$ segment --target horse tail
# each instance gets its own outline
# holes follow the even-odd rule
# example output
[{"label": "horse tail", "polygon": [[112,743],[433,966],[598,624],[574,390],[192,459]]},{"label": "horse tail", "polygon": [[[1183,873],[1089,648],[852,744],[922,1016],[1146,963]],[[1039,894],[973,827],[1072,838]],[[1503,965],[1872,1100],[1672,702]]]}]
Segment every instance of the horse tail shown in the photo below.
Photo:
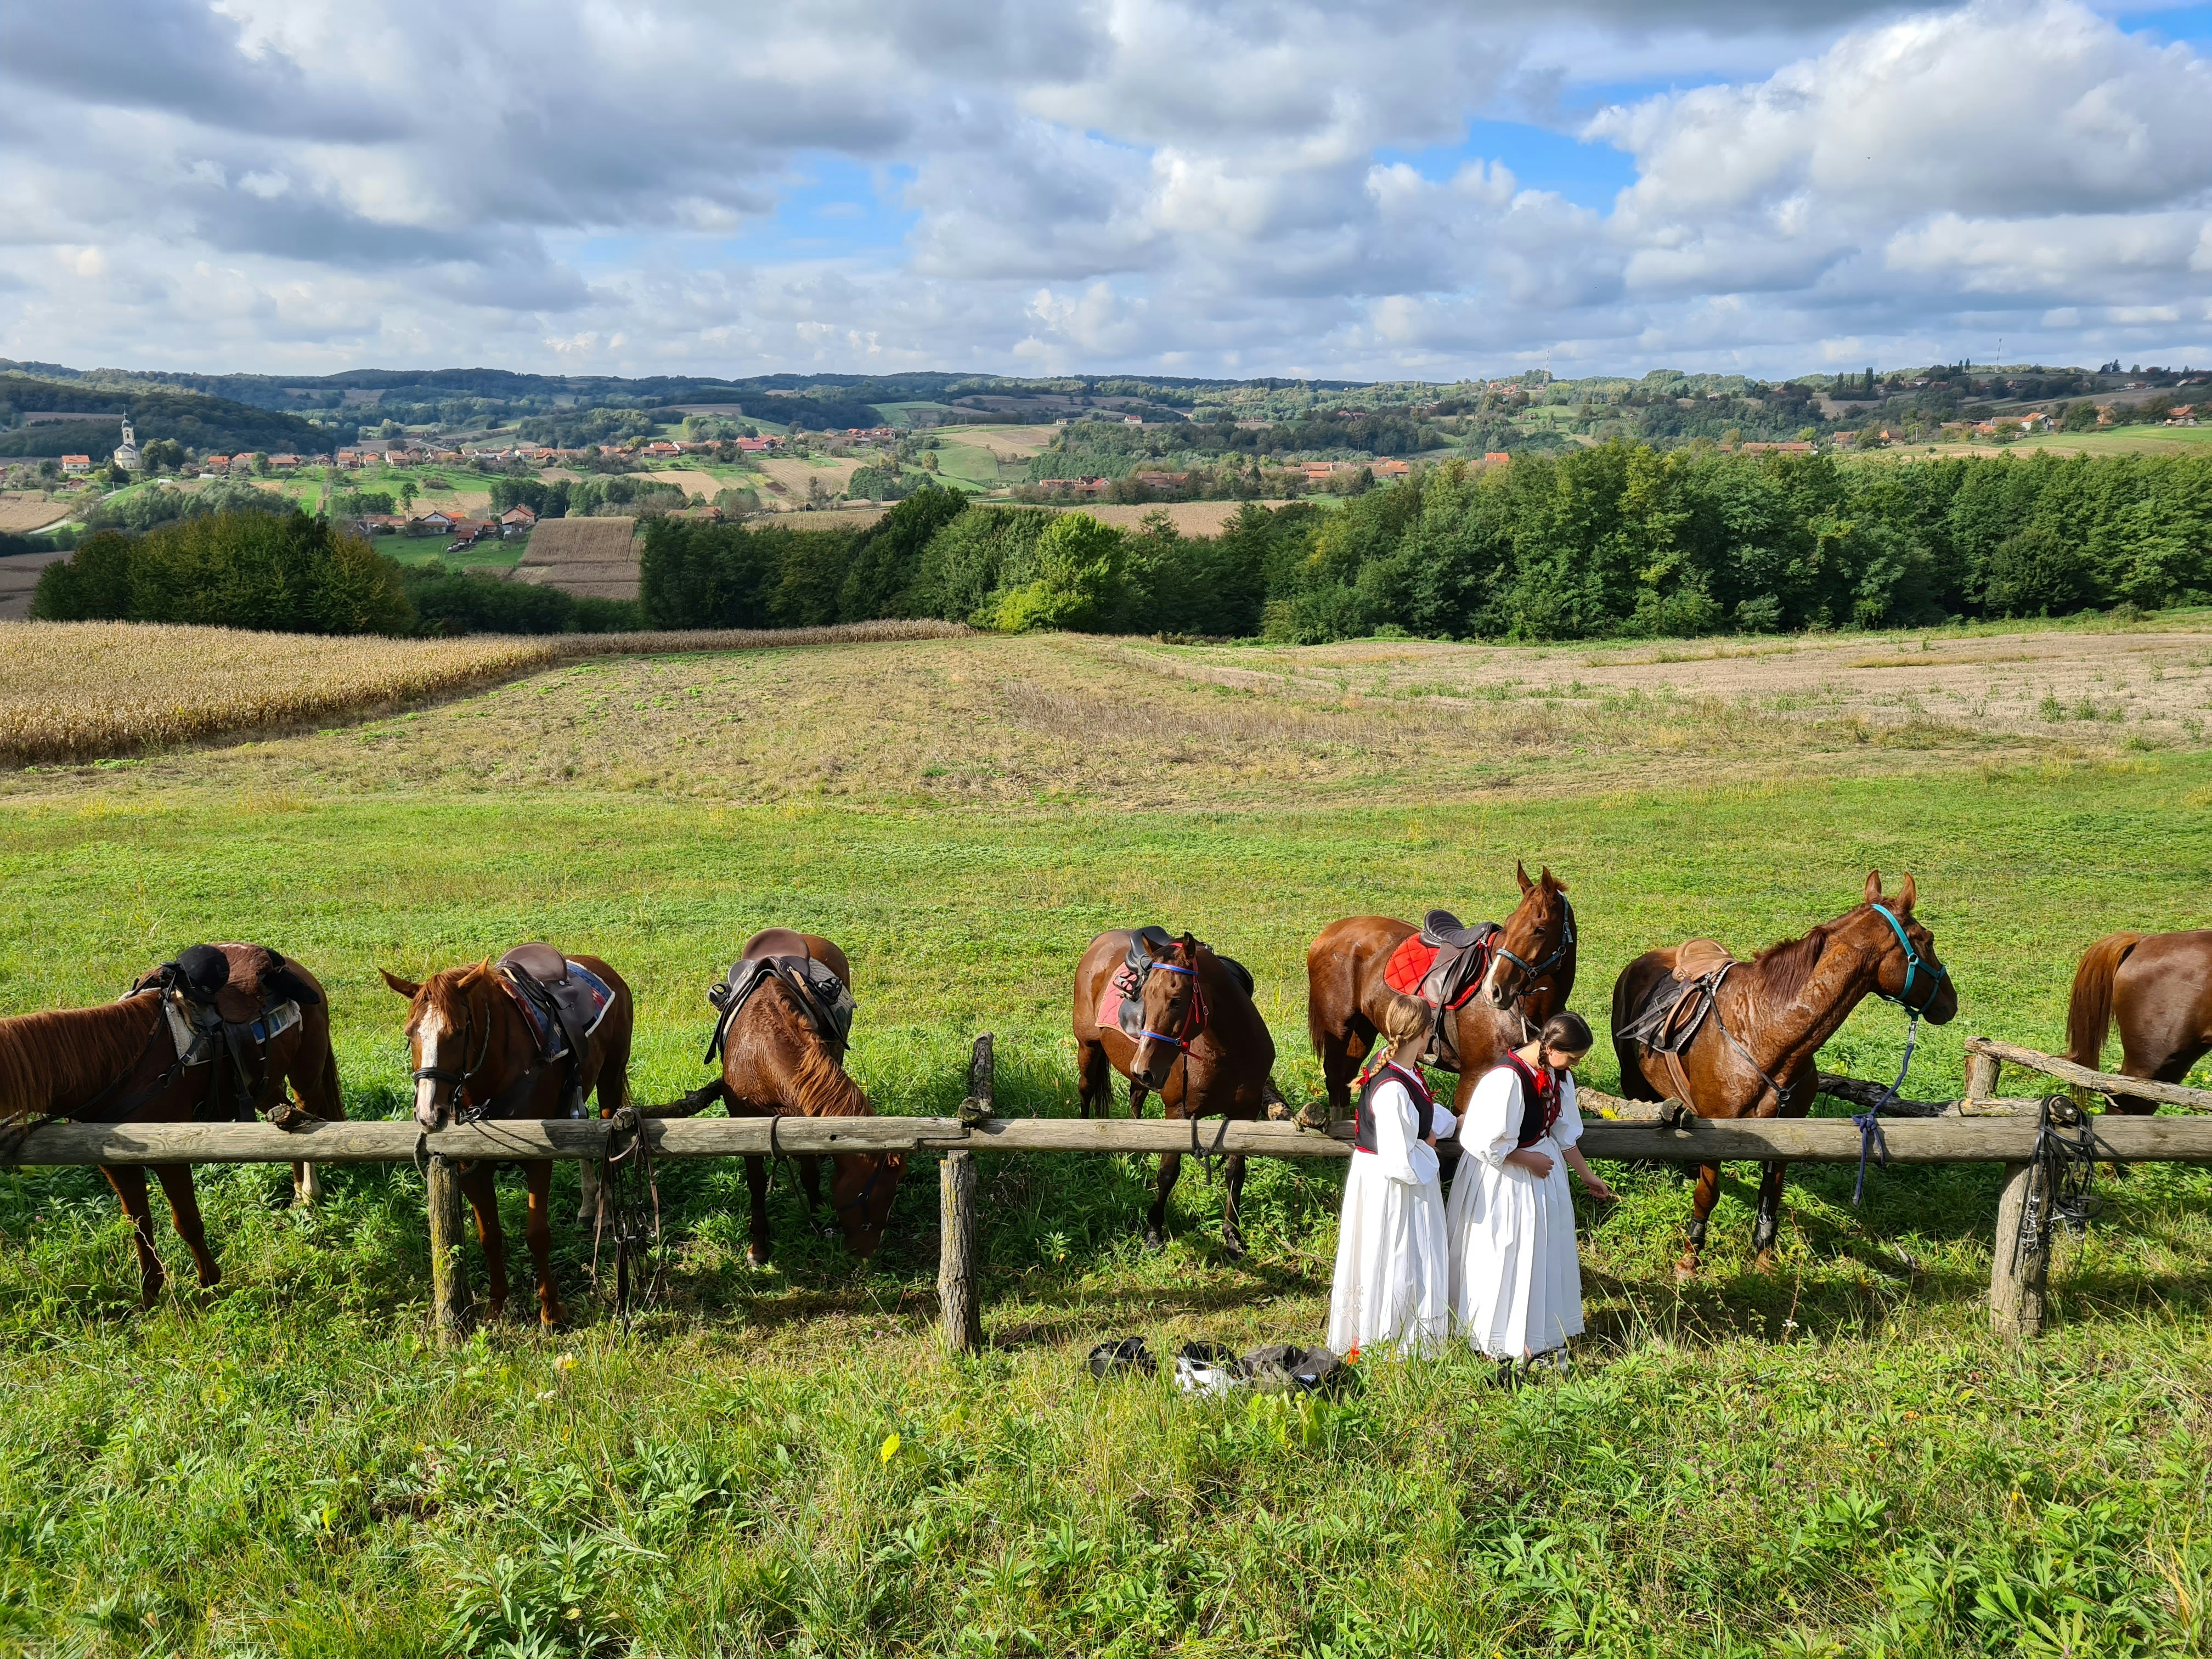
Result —
[{"label": "horse tail", "polygon": [[2130,931],[2110,934],[2090,946],[2081,958],[2074,981],[2068,1015],[2068,1058],[2075,1064],[2094,1069],[2099,1066],[2111,1023],[2115,980],[2119,967],[2145,936]]}]

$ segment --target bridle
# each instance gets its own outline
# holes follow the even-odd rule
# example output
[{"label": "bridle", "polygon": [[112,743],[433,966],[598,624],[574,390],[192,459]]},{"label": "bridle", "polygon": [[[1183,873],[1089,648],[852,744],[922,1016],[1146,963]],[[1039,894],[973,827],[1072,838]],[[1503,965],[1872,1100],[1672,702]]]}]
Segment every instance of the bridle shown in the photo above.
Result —
[{"label": "bridle", "polygon": [[1523,990],[1517,996],[1525,996],[1542,977],[1557,967],[1577,945],[1577,929],[1573,907],[1563,890],[1557,890],[1565,915],[1560,941],[1552,952],[1539,963],[1533,963],[1504,945],[1502,928],[1492,946],[1492,957],[1512,963],[1526,975]]},{"label": "bridle", "polygon": [[[541,1068],[533,1061],[516,1080],[497,1096],[471,1106],[468,1101],[469,1087],[487,1064],[492,1036],[492,1021],[488,1014],[483,1040],[474,1063],[460,1072],[437,1066],[416,1067],[411,1075],[417,1085],[425,1079],[451,1085],[449,1101],[452,1123],[463,1124],[501,1115],[533,1087]],[[474,1003],[465,1001],[459,1050],[465,1057],[474,1022]]]},{"label": "bridle", "polygon": [[1154,1031],[1146,1027],[1140,1030],[1139,1037],[1169,1044],[1187,1055],[1194,1039],[1204,1032],[1206,1025],[1206,1012],[1202,991],[1198,983],[1196,969],[1155,959],[1152,965],[1152,969],[1186,975],[1193,980],[1191,1004],[1186,1018],[1182,1035],[1177,1036]]}]

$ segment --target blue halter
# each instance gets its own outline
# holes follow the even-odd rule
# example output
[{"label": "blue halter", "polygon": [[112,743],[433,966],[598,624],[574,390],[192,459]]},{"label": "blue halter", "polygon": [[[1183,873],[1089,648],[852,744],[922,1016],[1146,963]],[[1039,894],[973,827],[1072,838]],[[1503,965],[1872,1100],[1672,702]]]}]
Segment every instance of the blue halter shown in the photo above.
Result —
[{"label": "blue halter", "polygon": [[[1869,907],[1888,922],[1902,946],[1905,963],[1905,978],[1899,994],[1893,997],[1876,988],[1876,995],[1893,1002],[1908,1013],[1910,1022],[1902,1066],[1897,1078],[1881,1101],[1851,1120],[1862,1132],[1862,1152],[1853,1198],[1854,1207],[1861,1202],[1868,1160],[1873,1155],[1879,1167],[1887,1168],[1887,1146],[1879,1124],[1880,1110],[1895,1098],[1908,1074],[1913,1054],[1919,1019],[1940,994],[1948,972],[1939,962],[1931,965],[1924,963],[1894,914],[1885,904],[1873,903]],[[1917,1007],[1909,1000],[1916,977],[1925,966],[1929,975],[1929,991]]]}]

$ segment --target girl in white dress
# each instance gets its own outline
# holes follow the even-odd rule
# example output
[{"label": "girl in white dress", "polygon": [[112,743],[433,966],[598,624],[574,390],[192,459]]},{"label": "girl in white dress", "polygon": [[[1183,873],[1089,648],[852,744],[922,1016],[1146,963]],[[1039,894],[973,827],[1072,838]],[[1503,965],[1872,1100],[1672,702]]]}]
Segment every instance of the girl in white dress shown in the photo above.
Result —
[{"label": "girl in white dress", "polygon": [[1455,1115],[1434,1103],[1419,1073],[1418,1058],[1432,1016],[1419,1000],[1393,994],[1381,1024],[1389,1050],[1364,1080],[1358,1099],[1355,1146],[1346,1182],[1327,1342],[1338,1353],[1394,1343],[1403,1352],[1435,1353],[1448,1340],[1449,1267],[1436,1140],[1455,1127]]},{"label": "girl in white dress", "polygon": [[1571,1069],[1592,1046],[1590,1030],[1579,1016],[1564,1012],[1552,1018],[1534,1041],[1515,1051],[1480,1080],[1458,1131],[1462,1153],[1448,1211],[1452,1309],[1456,1328],[1472,1346],[1509,1364],[1557,1351],[1584,1330],[1572,1198],[1564,1166],[1571,1166],[1592,1196],[1610,1200],[1615,1194],[1588,1166],[1577,1144],[1583,1131]]}]

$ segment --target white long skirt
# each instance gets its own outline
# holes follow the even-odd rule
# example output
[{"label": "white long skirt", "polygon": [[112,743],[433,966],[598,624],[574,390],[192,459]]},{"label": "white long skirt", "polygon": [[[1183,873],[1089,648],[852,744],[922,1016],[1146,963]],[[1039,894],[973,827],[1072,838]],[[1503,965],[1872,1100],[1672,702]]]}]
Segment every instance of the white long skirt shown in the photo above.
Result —
[{"label": "white long skirt", "polygon": [[1477,1157],[1462,1158],[1448,1207],[1452,1315],[1456,1330],[1470,1345],[1497,1358],[1516,1358],[1557,1349],[1584,1329],[1571,1188],[1559,1148],[1547,1135],[1534,1146],[1554,1160],[1549,1175],[1540,1178],[1515,1165],[1493,1168]]},{"label": "white long skirt", "polygon": [[1333,1286],[1328,1343],[1340,1355],[1354,1348],[1395,1344],[1406,1352],[1435,1353],[1448,1339],[1449,1271],[1443,1195],[1437,1182],[1415,1186],[1387,1178],[1372,1156],[1354,1153],[1347,1176]]}]

